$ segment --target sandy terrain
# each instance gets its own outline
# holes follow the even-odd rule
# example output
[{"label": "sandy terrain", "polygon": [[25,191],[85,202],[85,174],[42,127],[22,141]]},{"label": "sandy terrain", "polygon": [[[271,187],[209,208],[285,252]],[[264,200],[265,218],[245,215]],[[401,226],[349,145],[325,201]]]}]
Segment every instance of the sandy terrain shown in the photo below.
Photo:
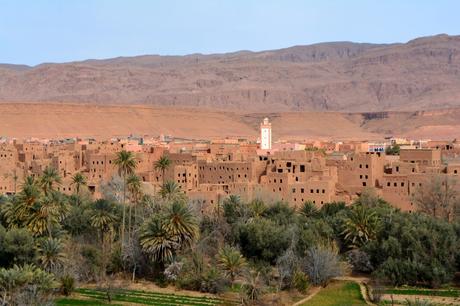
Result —
[{"label": "sandy terrain", "polygon": [[244,113],[172,107],[134,106],[37,103],[0,103],[0,136],[23,138],[30,137],[48,138],[65,137],[88,137],[105,138],[132,134],[157,136],[161,133],[178,137],[208,139],[230,136],[240,136],[255,139],[258,135],[258,125],[265,116],[272,120],[274,139],[284,138],[299,139],[380,139],[386,135],[447,139],[460,138],[460,109],[453,109],[446,111],[420,112],[399,112],[371,114],[367,113],[308,112]]}]

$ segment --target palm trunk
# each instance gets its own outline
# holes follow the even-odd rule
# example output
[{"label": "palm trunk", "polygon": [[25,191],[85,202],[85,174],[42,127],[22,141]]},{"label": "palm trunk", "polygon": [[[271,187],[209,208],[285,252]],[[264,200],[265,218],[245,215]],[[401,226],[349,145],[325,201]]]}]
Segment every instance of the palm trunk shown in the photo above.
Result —
[{"label": "palm trunk", "polygon": [[126,171],[124,171],[123,176],[123,211],[122,216],[121,235],[121,248],[122,252],[124,248],[124,242],[125,228],[125,224],[126,206],[125,208],[126,200],[125,202],[126,196]]},{"label": "palm trunk", "polygon": [[106,264],[107,266],[106,259],[106,239],[104,239],[104,233],[102,230],[100,234],[101,235],[102,259],[102,266],[101,277],[104,281],[106,278]]},{"label": "palm trunk", "polygon": [[129,208],[128,225],[128,244],[132,243],[131,242],[132,228],[131,219],[132,221],[132,204],[131,202]]},{"label": "palm trunk", "polygon": [[48,215],[47,218],[47,229],[50,240],[52,238],[51,227],[50,217]]},{"label": "palm trunk", "polygon": [[79,187],[77,184],[76,189],[76,205],[79,206]]},{"label": "palm trunk", "polygon": [[137,267],[137,262],[135,262],[134,265],[132,275],[132,282],[136,281],[135,280],[136,271]]}]

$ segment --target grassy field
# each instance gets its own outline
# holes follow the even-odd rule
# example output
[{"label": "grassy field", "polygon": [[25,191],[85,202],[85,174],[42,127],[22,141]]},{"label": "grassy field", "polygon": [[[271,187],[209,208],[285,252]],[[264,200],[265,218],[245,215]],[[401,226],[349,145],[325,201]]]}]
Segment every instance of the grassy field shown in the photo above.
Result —
[{"label": "grassy field", "polygon": [[366,304],[360,293],[360,288],[358,284],[354,282],[342,281],[338,281],[330,284],[325,288],[324,288],[311,299],[302,305],[309,306],[361,306]]},{"label": "grassy field", "polygon": [[112,292],[111,295],[112,302],[108,303],[108,296],[106,292],[102,290],[81,288],[76,290],[75,297],[61,298],[56,301],[56,305],[97,305],[124,305],[128,304],[151,305],[166,306],[185,305],[202,306],[225,305],[236,305],[234,302],[221,299],[206,297],[196,297],[172,294],[153,292],[117,289]]}]

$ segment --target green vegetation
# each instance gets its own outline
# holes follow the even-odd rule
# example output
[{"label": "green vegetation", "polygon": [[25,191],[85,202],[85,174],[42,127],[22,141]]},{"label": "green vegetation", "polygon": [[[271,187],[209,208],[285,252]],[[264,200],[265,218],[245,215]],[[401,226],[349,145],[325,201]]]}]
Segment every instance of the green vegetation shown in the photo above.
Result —
[{"label": "green vegetation", "polygon": [[395,144],[395,145],[387,147],[385,151],[386,154],[389,155],[399,155],[400,153],[400,146],[397,144]]},{"label": "green vegetation", "polygon": [[[326,203],[320,208],[307,201],[297,210],[283,202],[267,202],[257,199],[247,203],[234,195],[228,196],[208,214],[203,215],[199,204],[190,202],[175,182],[166,181],[157,195],[144,194],[140,177],[135,176],[136,159],[133,154],[123,151],[118,153],[116,163],[120,173],[101,186],[102,199],[91,198],[84,176],[77,174],[72,178],[74,194],[66,195],[60,192],[61,179],[57,171],[47,167],[41,177],[27,177],[15,195],[0,198],[0,301],[14,306],[34,299],[45,304],[57,298],[58,305],[75,305],[82,303],[104,304],[111,298],[113,302],[164,305],[185,303],[197,305],[207,305],[223,301],[204,298],[194,298],[156,293],[116,290],[78,289],[76,297],[72,295],[76,287],[92,282],[101,287],[113,288],[112,280],[119,275],[134,280],[138,278],[154,282],[158,285],[215,294],[231,292],[236,299],[247,304],[263,303],[265,294],[291,290],[304,295],[310,286],[324,286],[324,291],[318,298],[331,298],[327,294],[331,288],[343,293],[342,298],[361,303],[355,294],[356,284],[333,282],[334,278],[343,274],[350,265],[354,272],[365,273],[377,284],[438,288],[451,282],[455,273],[460,267],[460,223],[446,217],[437,207],[453,202],[445,196],[430,198],[429,204],[424,195],[417,198],[436,208],[436,213],[423,212],[407,213],[397,210],[371,192],[365,190],[351,206],[340,202]],[[433,291],[420,291],[416,294],[449,296],[459,293],[447,290]],[[165,158],[157,168],[166,171],[170,164]],[[449,188],[440,189],[436,183],[437,196]]]},{"label": "green vegetation", "polygon": [[[201,306],[224,305],[236,305],[235,301],[206,297],[197,297],[182,295],[171,294],[143,291],[118,289],[111,292],[100,289],[78,289],[77,292],[81,298],[64,298],[57,300],[56,305],[122,305],[125,303],[133,303],[143,305],[166,305],[170,306],[175,305],[192,305]],[[109,303],[109,296],[111,301]]]},{"label": "green vegetation", "polygon": [[354,282],[332,282],[328,287],[324,288],[310,300],[302,305],[315,306],[356,306],[367,305],[364,300],[360,292],[360,288],[358,284]]}]

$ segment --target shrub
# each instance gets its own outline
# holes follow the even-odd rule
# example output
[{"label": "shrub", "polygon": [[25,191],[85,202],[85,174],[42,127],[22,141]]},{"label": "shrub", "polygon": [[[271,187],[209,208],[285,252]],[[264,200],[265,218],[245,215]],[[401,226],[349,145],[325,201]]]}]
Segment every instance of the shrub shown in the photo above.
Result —
[{"label": "shrub", "polygon": [[296,271],[294,274],[293,279],[293,287],[301,293],[306,293],[306,292],[309,287],[309,282],[308,278],[306,274],[300,271]]},{"label": "shrub", "polygon": [[166,278],[170,281],[176,281],[178,278],[182,270],[183,264],[182,262],[174,261],[167,267],[166,268],[164,272]]},{"label": "shrub", "polygon": [[373,278],[369,283],[367,287],[369,291],[369,294],[371,301],[377,304],[380,303],[380,302],[382,298],[385,293],[385,288],[379,280],[375,278]]},{"label": "shrub", "polygon": [[410,306],[434,306],[437,305],[433,303],[428,300],[421,300],[417,298],[414,300],[406,299],[405,304],[405,305]]},{"label": "shrub", "polygon": [[354,272],[358,272],[369,273],[373,271],[374,269],[370,261],[370,259],[369,255],[365,252],[357,249],[353,250],[352,250],[347,253],[347,259],[350,264],[351,265]]},{"label": "shrub", "polygon": [[80,272],[83,279],[87,281],[90,280],[96,280],[100,274],[102,267],[102,261],[101,254],[100,250],[93,246],[89,245],[83,245],[80,250],[81,260],[81,266]]},{"label": "shrub", "polygon": [[[0,232],[0,266],[7,267],[12,267],[14,264],[21,265],[35,262],[36,253],[36,249],[34,239],[31,233],[25,229],[11,229],[11,230],[1,233]],[[4,239],[1,239],[2,235]]]},{"label": "shrub", "polygon": [[246,275],[245,280],[242,287],[242,293],[244,294],[243,299],[246,303],[250,303],[259,300],[262,295],[264,291],[264,286],[262,280],[261,282],[260,272],[254,271],[249,271]]},{"label": "shrub", "polygon": [[0,299],[4,304],[1,305],[47,305],[52,299],[53,290],[56,288],[56,283],[53,275],[42,270],[32,265],[16,266],[9,269],[1,268],[0,271]]},{"label": "shrub", "polygon": [[200,292],[205,292],[212,293],[214,294],[221,293],[224,291],[228,284],[228,282],[221,274],[216,268],[212,267],[201,276]]},{"label": "shrub", "polygon": [[315,285],[319,285],[326,286],[331,279],[338,276],[342,275],[343,271],[343,267],[336,252],[328,247],[319,246],[315,246],[307,250],[305,261],[305,266],[304,266],[306,274],[308,275],[311,282]]},{"label": "shrub", "polygon": [[71,295],[75,288],[75,278],[69,275],[64,275],[60,280],[60,291],[63,295],[67,296]]},{"label": "shrub", "polygon": [[276,264],[278,271],[281,290],[282,289],[290,288],[293,284],[293,278],[296,272],[300,267],[300,260],[292,248],[289,248],[283,255],[278,258]]},{"label": "shrub", "polygon": [[256,218],[250,223],[243,224],[239,228],[239,243],[241,247],[241,250],[245,257],[249,259],[253,258],[274,264],[278,254],[283,253],[288,248],[290,240],[290,236],[286,226],[279,225],[274,221],[268,219]]}]

